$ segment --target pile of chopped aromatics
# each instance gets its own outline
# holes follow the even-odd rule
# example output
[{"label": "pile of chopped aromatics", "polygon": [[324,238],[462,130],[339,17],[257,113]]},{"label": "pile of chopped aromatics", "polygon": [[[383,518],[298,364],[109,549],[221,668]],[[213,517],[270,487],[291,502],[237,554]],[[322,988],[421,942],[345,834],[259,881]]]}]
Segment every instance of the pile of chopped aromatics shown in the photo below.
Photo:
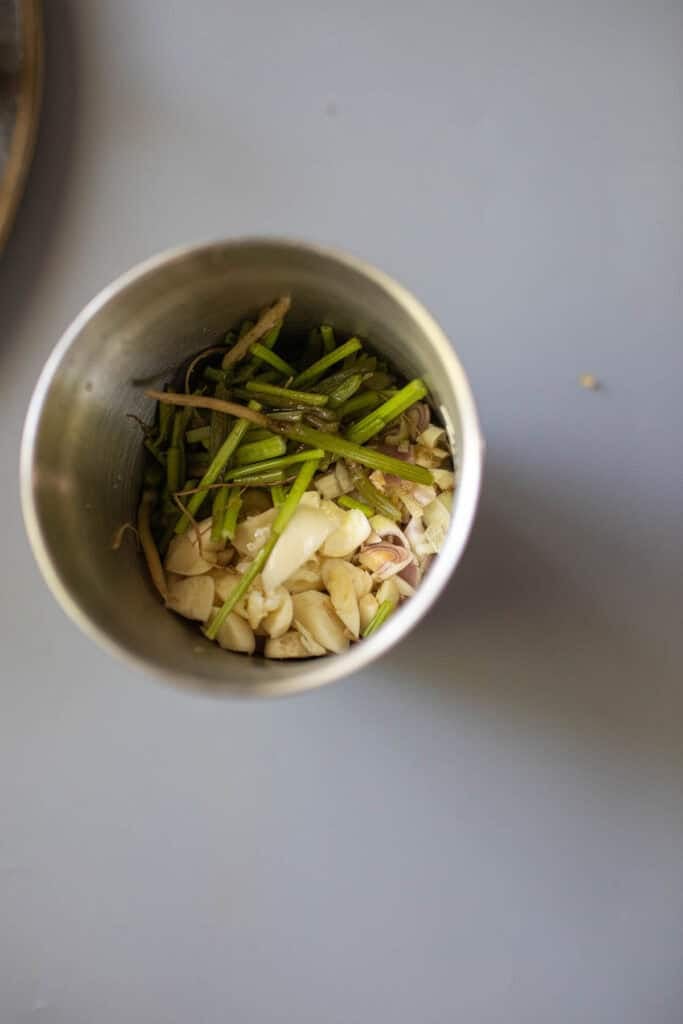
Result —
[{"label": "pile of chopped aromatics", "polygon": [[225,649],[274,658],[302,658],[340,651],[379,628],[400,602],[410,597],[442,545],[449,525],[455,477],[445,430],[432,422],[426,387],[420,378],[403,384],[392,369],[355,336],[338,345],[332,326],[315,327],[306,338],[280,336],[290,299],[285,297],[219,344],[198,353],[184,370],[179,391],[147,391],[158,402],[154,425],[145,429],[146,466],[144,487],[138,514],[138,533],[152,579],[168,609],[201,623],[204,635]]}]

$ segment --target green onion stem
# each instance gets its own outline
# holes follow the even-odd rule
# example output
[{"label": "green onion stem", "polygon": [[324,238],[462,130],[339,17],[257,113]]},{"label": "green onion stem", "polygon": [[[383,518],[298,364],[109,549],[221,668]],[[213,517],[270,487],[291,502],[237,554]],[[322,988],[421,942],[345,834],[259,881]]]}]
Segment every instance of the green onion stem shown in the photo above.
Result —
[{"label": "green onion stem", "polygon": [[239,488],[229,488],[229,495],[227,499],[227,504],[222,525],[222,539],[233,541],[237,524],[237,520],[242,502],[242,497]]},{"label": "green onion stem", "polygon": [[[187,506],[186,512],[181,515],[175,527],[175,534],[183,534],[191,522],[190,518],[199,509],[207,492],[204,490],[214,483],[222,472],[239,445],[247,428],[248,421],[240,418],[234,425],[223,444],[205,472],[199,484],[199,491],[191,496]],[[257,412],[259,408],[258,403],[253,403]]]},{"label": "green onion stem", "polygon": [[264,383],[257,381],[247,381],[246,386],[246,391],[295,403],[308,406],[325,406],[328,401],[328,396],[319,394],[306,392]]},{"label": "green onion stem", "polygon": [[276,458],[284,454],[286,450],[286,443],[282,436],[274,435],[266,439],[241,444],[233,459],[234,466],[248,466],[253,463],[259,463]]},{"label": "green onion stem", "polygon": [[252,347],[251,351],[253,356],[260,361],[269,365],[285,377],[291,377],[295,376],[295,371],[293,367],[284,360],[276,353],[271,351],[264,345],[257,342]]},{"label": "green onion stem", "polygon": [[226,486],[218,488],[215,492],[212,508],[212,518],[211,541],[218,542],[222,539],[223,533],[222,534],[226,507],[229,493],[229,488]]},{"label": "green onion stem", "polygon": [[348,459],[346,463],[349,470],[355,489],[361,498],[377,512],[394,521],[399,521],[402,515],[390,500],[375,487],[358,464]]},{"label": "green onion stem", "polygon": [[236,482],[242,482],[242,480],[259,474],[282,469],[294,465],[312,460],[319,460],[323,458],[324,450],[313,448],[305,451],[270,459],[253,464],[236,467],[228,469],[225,474],[225,479]]},{"label": "green onion stem", "polygon": [[354,509],[361,511],[369,518],[376,514],[376,509],[365,503],[356,499],[349,495],[342,495],[337,499],[337,503],[340,507],[351,510]]},{"label": "green onion stem", "polygon": [[394,419],[427,395],[427,389],[422,379],[416,378],[410,382],[389,399],[358,422],[353,424],[347,432],[347,439],[358,444],[363,444],[381,431]]},{"label": "green onion stem", "polygon": [[293,384],[295,388],[300,387],[305,384],[309,386],[314,383],[332,366],[359,350],[362,346],[360,340],[354,337],[322,357],[304,370],[294,379]]}]

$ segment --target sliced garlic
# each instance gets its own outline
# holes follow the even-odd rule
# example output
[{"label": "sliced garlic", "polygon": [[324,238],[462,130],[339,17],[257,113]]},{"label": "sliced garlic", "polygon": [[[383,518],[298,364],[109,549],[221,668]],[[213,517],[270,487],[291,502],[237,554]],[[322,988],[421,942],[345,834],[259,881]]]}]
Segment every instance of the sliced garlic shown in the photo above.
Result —
[{"label": "sliced garlic", "polygon": [[407,598],[413,596],[415,592],[415,588],[406,580],[400,575],[396,575],[390,579],[395,581],[401,597]]},{"label": "sliced garlic", "polygon": [[344,461],[340,459],[335,465],[334,470],[341,493],[345,494],[351,492],[354,488],[354,483],[350,473]]},{"label": "sliced garlic", "polygon": [[381,604],[385,601],[389,601],[394,605],[398,604],[400,600],[401,594],[399,586],[396,577],[393,576],[382,582],[376,593],[376,597],[379,604]]},{"label": "sliced garlic", "polygon": [[294,619],[309,631],[315,641],[327,650],[340,654],[349,644],[342,622],[336,614],[329,596],[316,591],[308,591],[292,596]]},{"label": "sliced garlic", "polygon": [[435,425],[430,425],[418,436],[417,440],[419,444],[428,448],[436,448],[446,433],[443,428]]},{"label": "sliced garlic", "polygon": [[330,517],[321,510],[299,506],[275,546],[264,568],[262,575],[264,590],[269,593],[286,580],[315,553],[334,529],[334,523]]},{"label": "sliced garlic", "polygon": [[228,650],[251,654],[255,651],[255,637],[251,626],[235,612],[231,612],[219,629],[216,639],[220,646]]},{"label": "sliced garlic", "polygon": [[324,647],[319,644],[314,638],[308,629],[298,620],[294,619],[293,624],[297,633],[299,634],[302,644],[309,654],[309,655],[320,656],[327,653]]},{"label": "sliced garlic", "polygon": [[189,531],[181,535],[174,536],[169,545],[164,564],[167,571],[185,576],[196,576],[207,572],[212,568],[212,564],[200,555],[196,538]]},{"label": "sliced garlic", "polygon": [[[266,658],[279,659],[306,658],[316,655],[305,646],[301,634],[294,629],[279,636],[269,638],[266,642],[264,652]],[[319,654],[325,654],[324,649],[320,648]]]},{"label": "sliced garlic", "polygon": [[370,592],[359,599],[359,604],[360,626],[361,630],[365,630],[377,611],[379,606],[377,600]]},{"label": "sliced garlic", "polygon": [[425,533],[427,540],[431,542],[437,552],[441,550],[447,533],[450,521],[450,515],[445,503],[440,499],[446,495],[437,498],[427,506],[424,511]]},{"label": "sliced garlic", "polygon": [[253,558],[266,542],[270,534],[270,529],[277,513],[276,508],[270,508],[260,514],[247,518],[237,526],[233,543],[236,549],[240,555]]},{"label": "sliced garlic", "polygon": [[329,557],[347,557],[354,553],[367,538],[371,532],[371,527],[366,516],[356,508],[343,512],[343,519],[337,529],[328,536],[321,548],[322,554]]},{"label": "sliced garlic", "polygon": [[321,476],[314,481],[314,485],[319,494],[325,499],[331,500],[340,496],[342,492],[335,472],[330,472]]},{"label": "sliced garlic", "polygon": [[254,631],[258,628],[265,613],[264,606],[264,597],[260,590],[253,588],[248,592],[246,605],[247,609],[247,617],[249,624]]},{"label": "sliced garlic", "polygon": [[354,639],[358,638],[360,625],[358,605],[358,598],[354,582],[354,566],[342,559],[326,559],[323,564],[321,572],[323,581],[330,597],[334,610]]},{"label": "sliced garlic", "polygon": [[298,593],[307,590],[319,590],[323,589],[319,559],[315,556],[309,559],[284,581],[284,587],[291,593]]},{"label": "sliced garlic", "polygon": [[190,619],[202,622],[206,622],[210,616],[213,605],[215,589],[214,579],[208,575],[200,576],[177,576],[168,578],[168,595],[166,603],[166,607],[180,615]]},{"label": "sliced garlic", "polygon": [[265,633],[272,638],[282,637],[290,628],[293,617],[293,605],[291,595],[284,587],[278,587],[274,594],[266,598],[266,605],[272,605],[273,598],[277,597],[277,602],[262,621],[261,626]]},{"label": "sliced garlic", "polygon": [[455,473],[450,470],[433,468],[432,471],[432,475],[437,486],[439,488],[443,491],[452,491],[455,486]]}]

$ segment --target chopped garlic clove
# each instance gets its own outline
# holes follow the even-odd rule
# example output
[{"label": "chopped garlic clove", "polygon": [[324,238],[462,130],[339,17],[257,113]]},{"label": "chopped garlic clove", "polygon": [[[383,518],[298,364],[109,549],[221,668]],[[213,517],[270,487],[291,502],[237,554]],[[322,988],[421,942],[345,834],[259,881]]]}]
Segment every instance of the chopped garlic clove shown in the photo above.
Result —
[{"label": "chopped garlic clove", "polygon": [[309,655],[320,656],[327,653],[324,647],[318,643],[302,623],[294,618],[293,623],[296,631],[299,635],[302,643]]},{"label": "chopped garlic clove", "polygon": [[314,485],[318,493],[325,499],[332,500],[340,496],[342,492],[335,472],[330,472],[319,477],[314,481]]},{"label": "chopped garlic clove", "polygon": [[360,625],[358,605],[358,598],[354,582],[354,572],[356,568],[343,559],[326,559],[323,564],[321,572],[323,581],[330,597],[334,610],[354,639],[358,638]]},{"label": "chopped garlic clove", "polygon": [[304,507],[298,507],[289,523],[275,545],[262,573],[264,590],[268,593],[290,578],[318,549],[335,528],[333,520],[321,510]]},{"label": "chopped garlic clove", "polygon": [[393,605],[397,605],[400,601],[401,593],[399,585],[395,576],[394,576],[381,583],[376,593],[376,599],[380,605],[385,601],[390,601]]},{"label": "chopped garlic clove", "polygon": [[[265,633],[272,638],[282,637],[290,628],[293,617],[293,605],[291,595],[281,586],[275,593],[277,597],[277,603],[262,621],[261,625]],[[271,598],[266,598],[266,604],[272,604]]]},{"label": "chopped garlic clove", "polygon": [[214,600],[215,583],[212,577],[208,575],[200,576],[178,576],[168,579],[168,595],[166,603],[166,607],[184,617],[197,621],[206,622],[211,614]]},{"label": "chopped garlic clove", "polygon": [[239,555],[253,558],[266,542],[270,534],[270,529],[277,513],[276,508],[270,508],[260,514],[247,518],[237,526],[233,543]]},{"label": "chopped garlic clove", "polygon": [[371,594],[367,594],[359,599],[359,605],[360,625],[361,631],[365,630],[376,613],[379,606],[377,599]]},{"label": "chopped garlic clove", "polygon": [[189,531],[181,535],[174,536],[170,542],[164,565],[167,571],[185,576],[194,576],[204,574],[212,568],[212,564],[200,555],[197,543]]},{"label": "chopped garlic clove", "polygon": [[338,528],[327,537],[321,549],[323,555],[330,557],[347,557],[353,554],[368,537],[371,532],[371,527],[366,516],[360,510],[352,509],[342,513],[343,517]]},{"label": "chopped garlic clove", "polygon": [[283,584],[289,593],[298,593],[307,590],[319,590],[323,589],[319,559],[314,556],[297,569]]},{"label": "chopped garlic clove", "polygon": [[344,626],[336,614],[329,596],[316,591],[308,591],[293,596],[293,609],[295,622],[300,623],[311,635],[316,642],[326,649],[335,653],[340,653],[348,647],[349,641],[345,634]]},{"label": "chopped garlic clove", "polygon": [[226,619],[219,630],[216,638],[219,645],[225,649],[253,655],[255,648],[255,637],[251,626],[235,612],[231,612]]},{"label": "chopped garlic clove", "polygon": [[[308,658],[316,655],[305,646],[301,634],[294,629],[280,636],[269,638],[266,642],[264,652],[266,658],[277,659]],[[319,654],[325,654],[325,650],[320,647]]]}]

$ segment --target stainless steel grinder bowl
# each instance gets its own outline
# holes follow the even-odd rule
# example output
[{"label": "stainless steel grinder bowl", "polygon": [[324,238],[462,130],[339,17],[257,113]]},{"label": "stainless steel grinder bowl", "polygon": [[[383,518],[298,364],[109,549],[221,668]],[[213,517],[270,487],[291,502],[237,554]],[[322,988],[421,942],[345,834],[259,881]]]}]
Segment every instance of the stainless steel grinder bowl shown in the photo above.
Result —
[{"label": "stainless steel grinder bowl", "polygon": [[[403,638],[435,603],[463,552],[475,515],[481,479],[483,448],[474,401],[464,372],[445,335],[422,305],[406,290],[383,273],[348,255],[292,241],[248,239],[178,248],[154,257],[123,275],[92,300],[64,333],[45,365],[30,402],[21,450],[21,490],[25,524],[36,559],[53,594],[78,625],[108,650],[170,681],[218,694],[283,695],[314,688],[361,669]],[[451,527],[445,545],[417,590],[375,635],[340,654],[291,663],[229,653],[204,639],[196,625],[164,610],[131,540],[112,551],[112,538],[120,524],[134,519],[140,490],[143,459],[140,429],[128,413],[150,420],[154,404],[144,396],[144,387],[163,384],[186,357],[285,292],[293,297],[287,327],[302,328],[328,321],[341,332],[367,337],[406,377],[421,376],[426,380],[434,406],[447,428],[456,456],[458,479]]]}]

